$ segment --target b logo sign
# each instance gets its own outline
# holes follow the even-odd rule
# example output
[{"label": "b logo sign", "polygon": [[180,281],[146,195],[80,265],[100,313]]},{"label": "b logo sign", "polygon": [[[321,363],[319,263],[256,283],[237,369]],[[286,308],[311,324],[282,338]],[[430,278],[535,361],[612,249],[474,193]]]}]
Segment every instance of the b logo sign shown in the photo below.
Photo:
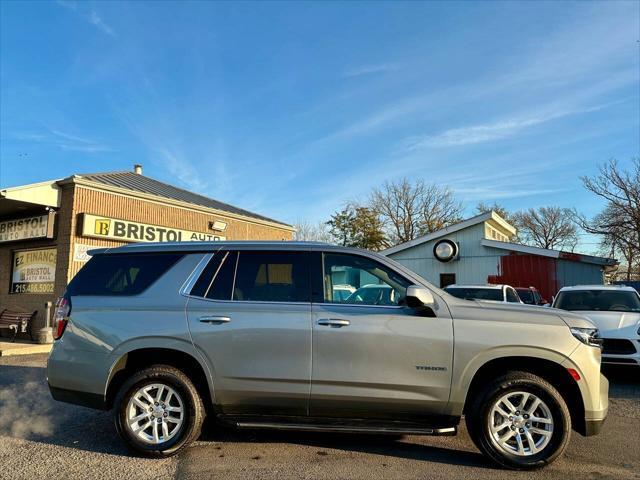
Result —
[{"label": "b logo sign", "polygon": [[[81,236],[116,240],[124,242],[169,242],[192,241],[210,241],[225,240],[224,236],[211,232],[206,233],[148,224],[99,216],[81,212],[78,223]],[[224,230],[226,223],[219,221],[212,221],[213,225],[209,228]]]},{"label": "b logo sign", "polygon": [[110,225],[111,221],[108,219],[96,219],[95,222],[95,228],[94,232],[96,235],[107,236],[109,235]]}]

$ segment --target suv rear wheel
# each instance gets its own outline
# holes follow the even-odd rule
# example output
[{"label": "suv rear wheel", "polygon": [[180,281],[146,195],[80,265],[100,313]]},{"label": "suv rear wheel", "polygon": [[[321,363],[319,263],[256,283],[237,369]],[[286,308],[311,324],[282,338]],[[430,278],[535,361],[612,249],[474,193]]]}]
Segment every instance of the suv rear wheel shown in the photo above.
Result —
[{"label": "suv rear wheel", "polygon": [[478,448],[496,463],[507,468],[522,470],[540,468],[550,463],[564,451],[569,440],[571,428],[570,414],[563,398],[553,386],[543,379],[527,372],[510,372],[487,385],[474,399],[466,418],[467,427],[471,437]]},{"label": "suv rear wheel", "polygon": [[117,431],[129,447],[141,454],[152,457],[169,456],[176,454],[199,436],[204,418],[204,408],[196,387],[183,372],[173,367],[164,365],[154,365],[134,374],[124,382],[116,397],[114,407],[114,419]]}]

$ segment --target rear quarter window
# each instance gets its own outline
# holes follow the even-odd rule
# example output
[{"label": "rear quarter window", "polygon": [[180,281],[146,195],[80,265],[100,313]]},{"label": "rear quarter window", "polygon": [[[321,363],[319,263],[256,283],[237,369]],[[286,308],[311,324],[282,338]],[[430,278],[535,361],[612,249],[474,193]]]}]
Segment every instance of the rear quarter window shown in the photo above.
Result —
[{"label": "rear quarter window", "polygon": [[116,254],[96,255],[81,269],[68,285],[66,293],[70,296],[124,296],[140,294],[149,287],[165,273],[179,260],[185,255],[169,252],[168,254]]}]

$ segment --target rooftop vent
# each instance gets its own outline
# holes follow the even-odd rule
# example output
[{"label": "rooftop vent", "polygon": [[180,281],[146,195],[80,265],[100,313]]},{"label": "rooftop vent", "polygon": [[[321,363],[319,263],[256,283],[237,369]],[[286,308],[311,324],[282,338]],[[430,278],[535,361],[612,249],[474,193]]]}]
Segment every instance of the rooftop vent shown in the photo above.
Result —
[{"label": "rooftop vent", "polygon": [[140,164],[135,164],[133,169],[135,174],[142,175],[142,165]]}]

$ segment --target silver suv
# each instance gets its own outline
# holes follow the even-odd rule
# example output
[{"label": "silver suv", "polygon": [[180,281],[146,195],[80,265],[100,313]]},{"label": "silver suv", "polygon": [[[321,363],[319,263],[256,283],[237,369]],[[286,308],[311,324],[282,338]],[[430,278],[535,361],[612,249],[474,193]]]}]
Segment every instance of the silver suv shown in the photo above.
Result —
[{"label": "silver suv", "polygon": [[[566,447],[572,428],[585,436],[598,433],[608,411],[608,382],[600,373],[600,344],[595,327],[585,318],[565,311],[520,305],[460,300],[438,289],[394,261],[374,253],[316,243],[275,242],[140,244],[92,252],[94,256],[70,283],[56,310],[57,338],[48,361],[48,381],[54,399],[112,411],[117,431],[129,447],[144,455],[160,457],[175,454],[199,436],[206,410],[221,422],[241,428],[263,428],[447,435],[455,434],[462,415],[477,447],[496,463],[512,469],[538,468],[556,459]],[[333,285],[348,285],[355,290],[365,285],[383,285],[392,295],[364,297],[359,301],[341,300],[334,295]]]}]

